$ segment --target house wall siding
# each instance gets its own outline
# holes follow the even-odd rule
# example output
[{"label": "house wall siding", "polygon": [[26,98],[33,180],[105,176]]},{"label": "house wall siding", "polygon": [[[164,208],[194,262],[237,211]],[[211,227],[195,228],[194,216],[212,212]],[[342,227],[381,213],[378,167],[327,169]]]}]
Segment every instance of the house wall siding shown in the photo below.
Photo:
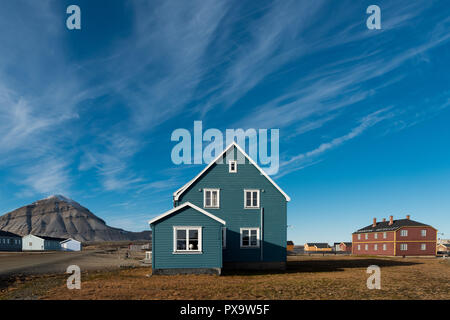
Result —
[{"label": "house wall siding", "polygon": [[[213,164],[204,175],[191,185],[181,196],[175,206],[188,201],[208,211],[227,222],[226,248],[223,253],[224,262],[254,262],[258,261],[271,262],[286,262],[287,220],[287,202],[282,193],[266,178],[260,172],[257,168],[246,159],[244,163],[237,163],[237,173],[229,173],[228,160],[236,160],[239,150],[234,154],[228,151],[222,164]],[[263,257],[261,261],[261,248],[240,248],[240,228],[251,227],[260,229],[261,213],[261,208],[264,208],[263,239]],[[203,188],[220,188],[220,209],[203,208]],[[244,189],[260,189],[260,209],[244,209]]]},{"label": "house wall siding", "polygon": [[[190,207],[182,208],[179,212],[174,213],[152,225],[153,240],[152,245],[152,265],[154,269],[185,268],[222,268],[222,224]],[[173,243],[174,245],[173,230],[173,226],[202,226],[202,254],[192,253],[181,253],[173,254]]]}]

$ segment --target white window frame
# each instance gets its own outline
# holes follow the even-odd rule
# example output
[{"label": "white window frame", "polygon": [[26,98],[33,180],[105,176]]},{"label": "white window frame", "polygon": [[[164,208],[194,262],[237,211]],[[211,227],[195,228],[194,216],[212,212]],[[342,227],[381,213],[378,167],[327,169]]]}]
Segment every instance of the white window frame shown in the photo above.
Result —
[{"label": "white window frame", "polygon": [[383,238],[386,239],[387,239],[387,232],[384,232],[383,234]]},{"label": "white window frame", "polygon": [[[260,229],[258,228],[250,227],[246,227],[244,228],[240,228],[240,248],[243,249],[252,249],[259,248],[260,246]],[[249,240],[249,244],[248,246],[244,246],[243,243],[243,232],[244,230],[248,230],[249,232],[249,238],[251,235],[251,231],[256,230],[257,232],[257,242],[256,246],[251,246]]]},{"label": "white window frame", "polygon": [[[202,227],[200,226],[174,226],[173,229],[173,254],[197,254],[202,253]],[[186,230],[186,250],[178,250],[177,247],[177,231],[179,230]],[[196,250],[190,250],[189,247],[189,230],[197,230],[198,234],[198,249]]]},{"label": "white window frame", "polygon": [[400,233],[400,236],[405,237],[409,236],[408,235],[408,230],[406,229],[402,229]]},{"label": "white window frame", "polygon": [[[244,208],[247,209],[259,209],[260,207],[260,190],[258,189],[244,189]],[[251,204],[253,204],[253,192],[257,192],[257,206],[247,206],[247,192],[250,192],[252,196],[251,200]]]},{"label": "white window frame", "polygon": [[374,244],[374,250],[377,251],[378,251],[378,244]]},{"label": "white window frame", "polygon": [[[203,206],[204,208],[213,209],[219,209],[220,207],[220,189],[216,188],[204,188],[203,191]],[[212,206],[212,192],[217,192],[217,206]],[[206,194],[207,192],[211,192],[211,206],[206,206]]]},{"label": "white window frame", "polygon": [[365,244],[365,250],[368,251],[368,244]]},{"label": "white window frame", "polygon": [[[229,163],[229,173],[237,173],[237,161],[235,160],[230,160]],[[234,170],[232,169],[232,165],[234,165]]]},{"label": "white window frame", "polygon": [[361,240],[361,234],[358,234],[358,240]]},{"label": "white window frame", "polygon": [[427,230],[426,229],[422,229],[421,231],[421,235],[422,237],[426,237],[426,232]]},{"label": "white window frame", "polygon": [[400,250],[403,251],[407,251],[408,250],[407,245],[408,244],[400,244]]},{"label": "white window frame", "polygon": [[361,250],[361,246],[358,244],[357,248],[359,252]]},{"label": "white window frame", "polygon": [[426,244],[421,244],[421,250],[424,251],[426,250]]},{"label": "white window frame", "polygon": [[365,239],[368,240],[368,234],[366,232],[365,237]]},{"label": "white window frame", "polygon": [[378,233],[375,233],[374,235],[374,239],[378,239]]},{"label": "white window frame", "polygon": [[226,239],[227,229],[226,227],[222,227],[222,248],[225,249],[226,247]]},{"label": "white window frame", "polygon": [[386,251],[387,249],[387,245],[385,244],[383,244],[383,251]]}]

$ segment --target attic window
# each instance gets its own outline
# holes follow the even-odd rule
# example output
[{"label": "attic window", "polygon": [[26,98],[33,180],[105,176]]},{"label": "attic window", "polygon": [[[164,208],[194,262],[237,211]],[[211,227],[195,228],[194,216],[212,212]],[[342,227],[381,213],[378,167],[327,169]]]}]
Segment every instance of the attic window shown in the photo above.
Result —
[{"label": "attic window", "polygon": [[233,160],[231,161],[229,161],[229,173],[236,173],[237,171],[237,161]]}]

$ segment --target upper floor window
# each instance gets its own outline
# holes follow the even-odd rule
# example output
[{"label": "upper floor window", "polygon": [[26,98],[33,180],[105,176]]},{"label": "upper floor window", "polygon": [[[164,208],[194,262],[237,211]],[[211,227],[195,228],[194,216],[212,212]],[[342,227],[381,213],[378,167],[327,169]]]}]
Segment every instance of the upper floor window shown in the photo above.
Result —
[{"label": "upper floor window", "polygon": [[242,248],[246,248],[259,247],[259,228],[242,228],[240,229],[241,233],[241,239],[240,243]]},{"label": "upper floor window", "polygon": [[358,234],[358,240],[361,240],[361,234]]},{"label": "upper floor window", "polygon": [[365,234],[365,238],[367,241],[368,238],[368,234]]},{"label": "upper floor window", "polygon": [[387,232],[384,232],[383,234],[383,238],[386,239],[387,237]]},{"label": "upper floor window", "polygon": [[408,236],[408,230],[401,230],[401,231],[400,235],[403,236]]},{"label": "upper floor window", "polygon": [[229,173],[236,173],[237,171],[237,161],[233,160],[230,160],[229,163]]},{"label": "upper floor window", "polygon": [[260,204],[260,191],[258,190],[244,190],[244,204],[245,208],[259,208]]},{"label": "upper floor window", "polygon": [[201,252],[202,243],[201,239],[202,235],[202,227],[174,227],[174,252]]},{"label": "upper floor window", "polygon": [[378,239],[378,234],[376,232],[374,235],[375,240],[376,239]]},{"label": "upper floor window", "polygon": [[218,189],[204,189],[204,208],[219,208],[220,198],[220,190]]},{"label": "upper floor window", "polygon": [[426,229],[422,230],[421,231],[421,235],[425,237],[426,235]]}]

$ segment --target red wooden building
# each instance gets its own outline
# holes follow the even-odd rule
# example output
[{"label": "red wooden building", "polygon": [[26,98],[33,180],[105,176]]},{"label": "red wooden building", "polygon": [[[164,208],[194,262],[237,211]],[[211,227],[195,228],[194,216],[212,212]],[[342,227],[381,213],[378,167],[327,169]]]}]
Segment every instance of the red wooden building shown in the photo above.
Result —
[{"label": "red wooden building", "polygon": [[352,253],[356,255],[374,255],[397,256],[432,256],[436,255],[437,230],[430,226],[410,219],[408,214],[405,219],[394,220],[392,215],[387,222],[385,218],[381,222],[377,222],[375,217],[372,224],[356,231],[352,235]]}]

